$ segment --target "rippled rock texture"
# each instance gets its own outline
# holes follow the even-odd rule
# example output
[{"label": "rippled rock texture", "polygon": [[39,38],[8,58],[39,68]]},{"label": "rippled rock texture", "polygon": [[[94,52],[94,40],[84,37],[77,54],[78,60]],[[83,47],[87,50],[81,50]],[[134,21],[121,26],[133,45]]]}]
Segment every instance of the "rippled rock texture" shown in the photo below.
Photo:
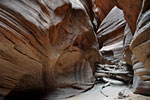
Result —
[{"label": "rippled rock texture", "polygon": [[94,62],[101,62],[103,57],[100,57],[98,49],[98,44],[95,32],[94,33],[93,22],[94,18],[90,6],[92,6],[92,1],[88,2],[85,0],[80,1],[78,0],[63,0],[59,1],[53,0],[1,0],[0,3],[0,96],[6,96],[7,94],[7,99],[11,98],[11,100],[13,96],[24,96],[26,94],[32,94],[29,92],[33,91],[33,95],[37,95],[41,93],[49,92],[58,87],[78,87],[75,85],[82,84],[88,84],[93,82],[95,80],[93,78]]},{"label": "rippled rock texture", "polygon": [[[150,28],[149,22],[150,16],[150,0],[95,0],[95,2],[92,0],[21,0],[0,0],[0,98],[6,96],[6,99],[9,100],[13,97],[17,97],[21,100],[18,96],[27,100],[29,96],[38,99],[47,93],[50,94],[57,88],[61,88],[70,87],[76,89],[85,90],[90,87],[94,81],[93,74],[95,62],[102,63],[118,62],[125,59],[126,62],[134,67],[136,63],[141,63],[144,65],[138,67],[143,69],[149,77],[150,63],[150,36],[149,38]],[[146,74],[142,71],[142,75],[137,73],[135,68],[135,75],[147,84],[142,83],[141,85],[150,87],[149,81],[140,77]],[[103,59],[103,55],[107,58],[111,57],[110,62]],[[98,52],[100,48],[102,51],[102,56]],[[136,62],[132,59],[131,59],[135,55]],[[139,82],[136,78],[135,83]],[[140,91],[139,93],[146,94]],[[108,49],[105,47],[111,47]],[[142,88],[144,92],[144,88]]]},{"label": "rippled rock texture", "polygon": [[135,33],[133,37],[132,43],[131,44],[131,48],[137,59],[138,64],[137,62],[133,67],[135,71],[135,74],[140,78],[138,79],[139,78],[136,79],[140,81],[135,84],[139,85],[139,87],[138,87],[136,92],[138,93],[150,95],[150,55],[149,57],[150,53],[150,24],[149,25],[150,21],[150,1],[148,0],[143,0],[143,5],[141,6],[143,6],[137,21],[137,25]]},{"label": "rippled rock texture", "polygon": [[124,31],[126,24],[126,20],[125,22],[123,11],[116,7],[114,7],[105,18],[100,25],[99,28],[97,32],[98,39],[100,50],[103,56],[111,62],[113,63],[117,63],[122,60],[122,62],[124,58],[123,57],[123,43]]},{"label": "rippled rock texture", "polygon": [[[149,46],[150,43],[149,42],[150,37],[149,36],[150,31],[149,30],[150,27],[149,22],[150,16],[149,18],[150,5],[150,1],[148,0],[106,0],[95,0],[96,6],[100,13],[102,13],[100,17],[100,15],[101,14],[97,13],[100,19],[101,18],[103,22],[106,14],[110,11],[112,7],[116,5],[119,8],[123,10],[125,19],[127,23],[127,24],[124,30],[124,38],[123,43],[124,53],[124,57],[126,61],[129,65],[133,65],[134,73],[135,73],[135,77],[139,77],[134,79],[134,83],[133,85],[135,89],[135,93],[138,93],[150,95],[150,79],[149,81],[150,73],[150,67],[149,69],[150,62],[149,55],[150,51]],[[107,8],[108,9],[104,10],[106,6]],[[132,55],[134,59],[132,59]],[[138,64],[141,63],[142,65]],[[107,29],[107,28],[108,27],[104,28]],[[111,24],[111,19],[110,22]],[[112,54],[114,53],[109,53]],[[103,13],[103,17],[102,15]]]}]

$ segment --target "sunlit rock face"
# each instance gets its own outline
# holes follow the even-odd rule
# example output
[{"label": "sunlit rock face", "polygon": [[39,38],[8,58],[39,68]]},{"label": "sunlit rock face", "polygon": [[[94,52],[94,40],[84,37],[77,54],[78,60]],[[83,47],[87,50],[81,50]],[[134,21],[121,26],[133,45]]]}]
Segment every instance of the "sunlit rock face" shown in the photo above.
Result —
[{"label": "sunlit rock face", "polygon": [[[105,18],[100,25],[98,31],[97,30],[98,41],[100,46],[100,50],[103,56],[107,59],[113,63],[116,63],[122,60],[122,62],[124,58],[123,57],[123,43],[124,31],[126,23],[126,20],[125,22],[123,11],[116,7],[114,7]],[[112,52],[113,53],[108,53],[108,52]]]},{"label": "sunlit rock face", "polygon": [[[0,96],[6,96],[21,95],[22,91],[30,95],[30,91],[37,91],[40,93],[49,92],[54,89],[58,87],[64,87],[81,84],[87,84],[93,82],[93,78],[94,62],[104,62],[98,51],[99,47],[96,35],[94,32],[93,23],[94,18],[91,10],[92,2],[87,2],[84,0],[81,1],[77,0],[63,0],[59,1],[53,0],[1,0],[0,3]],[[14,94],[19,93],[21,94]]]}]

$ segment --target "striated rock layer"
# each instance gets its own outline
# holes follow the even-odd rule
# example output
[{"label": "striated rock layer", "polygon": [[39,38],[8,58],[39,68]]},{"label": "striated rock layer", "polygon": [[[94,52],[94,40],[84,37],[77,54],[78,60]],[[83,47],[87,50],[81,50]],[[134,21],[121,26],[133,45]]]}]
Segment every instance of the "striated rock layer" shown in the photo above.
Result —
[{"label": "striated rock layer", "polygon": [[95,2],[92,0],[62,0],[58,1],[54,0],[1,0],[0,3],[0,99],[6,96],[5,100],[10,100],[14,97],[15,100],[28,99],[27,96],[31,99],[38,99],[46,93],[52,94],[51,93],[58,88],[63,88],[68,87],[83,90],[89,88],[94,81],[93,74],[95,62],[102,63],[109,63],[98,53],[100,48],[102,55],[112,62],[114,63],[124,59],[128,64],[133,66],[135,76],[133,84],[136,93],[138,93],[150,95],[150,79],[149,81],[150,73],[150,34],[150,27],[149,23],[150,17],[150,0],[95,0]]},{"label": "striated rock layer", "polygon": [[[98,48],[98,42],[96,36],[94,32],[93,23],[94,18],[91,11],[92,2],[87,2],[84,0],[80,1],[76,0],[76,2],[72,0],[62,0],[60,1],[50,0],[1,0],[0,2],[0,96],[4,97],[5,95],[8,100],[19,96],[23,99],[28,99],[27,96],[33,97],[35,100],[34,96],[40,96],[36,98],[40,98],[41,95],[37,95],[47,92],[49,93],[53,90],[58,87],[72,87],[77,88],[80,83],[80,86],[94,82],[93,76],[94,62],[105,62],[99,54]],[[83,89],[87,89],[90,85],[88,85]]]},{"label": "striated rock layer", "polygon": [[[106,0],[95,0],[96,5],[98,5],[95,7],[99,7],[99,12],[102,13],[100,17],[98,17],[102,19],[102,15],[107,15],[111,8],[116,5],[119,8],[123,10],[125,19],[126,19],[127,24],[125,29],[124,32],[124,43],[123,41],[124,49],[124,54],[125,59],[128,64],[133,65],[135,76],[134,80],[133,85],[135,89],[135,93],[150,95],[150,84],[149,79],[150,71],[149,67],[150,63],[149,55],[150,51],[149,46],[150,42],[149,41],[149,36],[150,31],[149,30],[150,26],[149,24],[150,16],[149,18],[150,12],[149,14],[150,8],[150,1],[148,0]],[[107,7],[105,12],[105,7]],[[116,34],[118,33],[117,31]],[[133,58],[135,59],[130,59]],[[137,67],[139,68],[134,68]]]},{"label": "striated rock layer", "polygon": [[137,59],[137,61],[140,63],[136,63],[133,67],[135,71],[135,73],[139,78],[140,81],[135,84],[138,84],[139,85],[137,89],[136,93],[147,94],[145,95],[150,95],[150,55],[149,57],[150,53],[150,34],[149,36],[150,32],[150,1],[148,0],[143,0],[142,9],[139,16],[137,21],[137,25],[135,33],[133,37],[132,43],[131,44],[131,48]]},{"label": "striated rock layer", "polygon": [[[99,44],[100,50],[103,56],[112,62],[112,63],[116,63],[122,60],[122,62],[124,58],[123,57],[123,45],[124,29],[126,24],[126,20],[125,22],[123,11],[116,7],[114,7],[105,18],[100,25],[98,30],[97,33],[98,40]],[[109,54],[108,52],[113,52]]]}]

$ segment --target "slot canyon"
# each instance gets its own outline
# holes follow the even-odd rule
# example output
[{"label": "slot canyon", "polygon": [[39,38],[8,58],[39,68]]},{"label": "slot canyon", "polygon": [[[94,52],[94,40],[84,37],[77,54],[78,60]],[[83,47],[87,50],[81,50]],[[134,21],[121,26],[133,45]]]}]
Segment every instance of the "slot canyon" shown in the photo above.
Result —
[{"label": "slot canyon", "polygon": [[150,100],[150,0],[0,0],[0,100]]}]

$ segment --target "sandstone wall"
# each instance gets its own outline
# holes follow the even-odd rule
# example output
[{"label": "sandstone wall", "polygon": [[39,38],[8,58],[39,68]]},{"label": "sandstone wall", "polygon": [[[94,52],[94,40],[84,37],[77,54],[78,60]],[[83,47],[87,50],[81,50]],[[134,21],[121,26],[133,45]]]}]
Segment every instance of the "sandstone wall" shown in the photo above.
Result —
[{"label": "sandstone wall", "polygon": [[[113,63],[117,63],[122,60],[122,62],[124,58],[123,57],[123,41],[125,25],[126,25],[126,20],[125,22],[123,11],[116,7],[114,7],[105,18],[100,25],[98,30],[97,33],[98,40],[100,49],[101,52],[104,57]],[[109,55],[108,52],[112,52],[113,53]]]},{"label": "sandstone wall", "polygon": [[72,87],[83,84],[88,84],[94,81],[93,77],[94,63],[103,61],[99,54],[98,47],[99,46],[97,40],[94,30],[93,22],[94,18],[91,10],[92,2],[83,1],[76,0],[76,2],[72,0],[62,0],[60,1],[52,0],[2,0],[0,2],[0,73],[0,95],[5,97],[8,93],[9,96],[18,94],[19,92],[21,95],[22,91],[30,94],[30,91],[49,92],[58,87]]},{"label": "sandstone wall", "polygon": [[[150,27],[149,22],[150,16],[149,18],[150,2],[149,0],[108,0],[102,1],[96,0],[95,4],[100,6],[98,6],[101,11],[100,12],[102,11],[107,7],[105,12],[109,12],[114,5],[115,5],[121,9],[123,10],[125,19],[126,19],[127,23],[127,25],[124,31],[124,55],[125,59],[128,64],[133,65],[134,73],[135,73],[135,77],[137,77],[138,78],[134,78],[134,83],[135,93],[138,93],[150,95],[149,94],[150,89],[149,91],[150,86],[149,81],[150,70],[149,67],[150,63],[149,54],[149,43],[150,36],[149,33],[150,33],[149,29]],[[131,59],[133,57],[136,59],[136,63],[135,60]],[[134,67],[139,67],[137,68],[134,69]]]},{"label": "sandstone wall", "polygon": [[[14,95],[23,91],[29,92],[30,91],[39,91],[43,93],[47,92],[51,93],[54,89],[62,87],[72,87],[76,88],[84,86],[83,90],[87,89],[93,81],[94,62],[107,63],[107,61],[103,59],[99,53],[99,48],[102,48],[104,54],[108,53],[107,57],[115,55],[115,59],[109,59],[114,62],[121,60],[124,56],[127,63],[133,66],[136,76],[134,83],[141,83],[136,86],[136,90],[141,84],[142,86],[140,91],[135,93],[140,93],[144,94],[145,88],[147,85],[146,91],[150,91],[149,89],[150,85],[149,81],[150,69],[150,55],[149,51],[150,47],[149,23],[150,15],[150,0],[95,0],[95,2],[92,0],[63,0],[59,1],[53,0],[1,0],[0,3],[0,73],[0,96],[3,97],[7,95]],[[111,47],[110,49],[103,49],[107,47]],[[111,48],[114,44],[116,48]],[[130,58],[135,58],[135,60]]]}]

